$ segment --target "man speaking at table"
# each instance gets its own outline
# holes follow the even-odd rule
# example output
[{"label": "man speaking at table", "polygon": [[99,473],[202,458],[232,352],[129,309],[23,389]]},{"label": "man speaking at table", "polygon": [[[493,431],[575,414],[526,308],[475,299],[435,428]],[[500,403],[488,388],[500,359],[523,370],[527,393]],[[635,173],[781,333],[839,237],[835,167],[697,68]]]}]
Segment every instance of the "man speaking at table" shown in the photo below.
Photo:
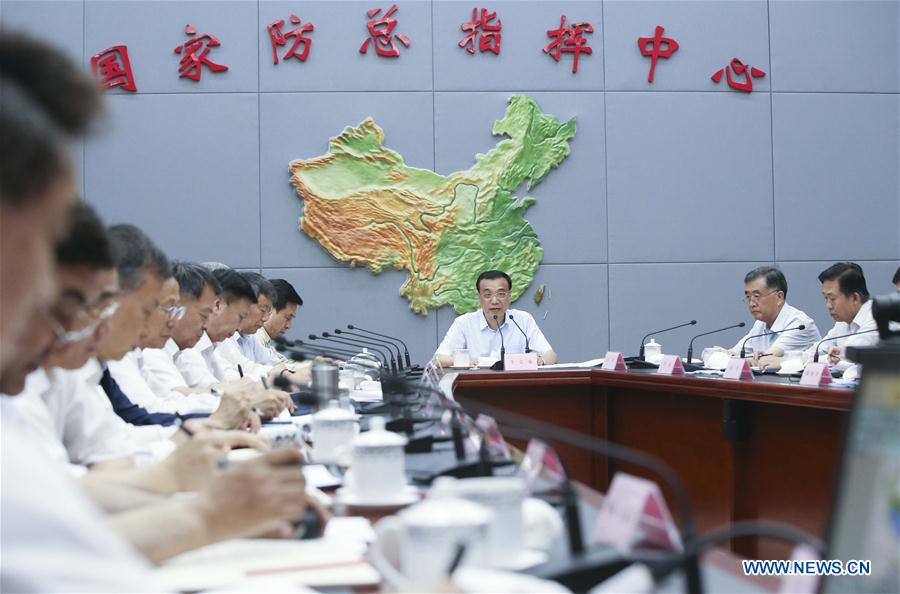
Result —
[{"label": "man speaking at table", "polygon": [[509,275],[500,270],[492,270],[481,273],[475,283],[481,305],[480,310],[459,316],[453,323],[437,350],[434,358],[444,367],[452,366],[454,350],[466,349],[472,363],[477,363],[480,356],[495,361],[500,359],[501,346],[507,354],[519,354],[527,352],[536,352],[539,365],[556,363],[558,357],[531,315],[525,311],[509,308],[512,281]]}]

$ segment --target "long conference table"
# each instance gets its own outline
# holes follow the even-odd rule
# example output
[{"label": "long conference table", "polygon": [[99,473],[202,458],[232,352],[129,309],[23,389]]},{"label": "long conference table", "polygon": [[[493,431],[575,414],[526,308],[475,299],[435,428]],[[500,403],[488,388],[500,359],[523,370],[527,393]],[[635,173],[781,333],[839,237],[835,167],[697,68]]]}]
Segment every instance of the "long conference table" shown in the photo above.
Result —
[{"label": "long conference table", "polygon": [[[454,394],[653,454],[670,465],[683,480],[691,500],[695,523],[702,532],[734,521],[752,519],[779,520],[793,524],[821,537],[825,536],[853,390],[835,387],[805,387],[781,377],[759,376],[753,381],[740,381],[694,375],[668,376],[645,370],[617,371],[582,369],[542,369],[526,372],[462,371],[454,382]],[[570,477],[605,492],[614,473],[621,471],[653,479],[659,479],[642,470],[563,444],[555,446]],[[792,549],[788,544],[753,538],[732,541],[731,550],[742,557],[767,559],[789,558]],[[670,489],[660,484],[668,502],[672,502]]]}]

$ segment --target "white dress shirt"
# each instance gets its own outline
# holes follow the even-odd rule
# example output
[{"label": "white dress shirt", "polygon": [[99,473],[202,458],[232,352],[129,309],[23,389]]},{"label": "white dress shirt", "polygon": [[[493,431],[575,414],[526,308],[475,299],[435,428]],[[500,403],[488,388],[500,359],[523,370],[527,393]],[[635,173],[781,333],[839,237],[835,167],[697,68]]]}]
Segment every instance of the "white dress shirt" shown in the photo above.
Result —
[{"label": "white dress shirt", "polygon": [[[803,351],[812,346],[822,337],[813,319],[800,310],[791,306],[786,301],[781,310],[770,328],[766,327],[765,322],[757,320],[753,325],[750,330],[732,349],[735,353],[739,353],[745,339],[751,336],[764,335],[747,340],[746,345],[748,349],[752,348],[753,352],[762,354],[774,347],[778,347],[785,351]],[[793,330],[785,332],[777,333],[787,328],[791,328],[801,325],[805,325],[805,330]]]},{"label": "white dress shirt", "polygon": [[[455,319],[435,354],[452,356],[455,349],[467,349],[471,357],[486,357],[499,360],[501,347],[501,334],[506,354],[520,354],[525,352],[526,339],[531,350],[539,354],[543,354],[553,349],[530,314],[522,310],[508,309],[503,325],[497,330],[490,328],[482,310],[461,315]],[[521,329],[517,328],[510,318],[512,316]]]},{"label": "white dress shirt", "polygon": [[286,356],[275,348],[274,341],[263,326],[257,332],[255,336],[257,343],[265,353],[265,356],[270,356],[274,362],[273,365],[280,363],[283,364],[291,370],[297,372],[306,370],[308,371],[312,364],[312,360],[297,361]]},{"label": "white dress shirt", "polygon": [[[261,339],[258,332],[254,334],[247,335],[238,333],[237,342],[242,354],[249,359],[257,363],[269,366],[276,366],[280,361],[273,353],[274,348],[271,350],[262,344]],[[264,328],[259,328],[264,332]]]},{"label": "white dress shirt", "polygon": [[116,414],[108,398],[99,383],[104,369],[95,358],[78,370],[51,369],[47,371],[48,385],[40,394],[50,412],[56,434],[67,450],[70,462],[74,464],[89,465],[111,459],[132,456],[139,462],[162,459],[174,450],[174,444],[169,439],[178,428],[174,426],[166,427],[156,425],[136,426],[127,423]]},{"label": "white dress shirt", "polygon": [[4,558],[0,569],[0,592],[141,592],[158,590],[148,563],[130,544],[110,529],[102,513],[85,495],[54,459],[48,456],[15,407],[10,406],[16,397],[2,397],[0,416],[2,427],[2,462],[3,486],[0,490],[0,547]]},{"label": "white dress shirt", "polygon": [[216,383],[238,379],[239,374],[234,366],[215,354],[216,346],[205,332],[194,348],[182,349],[175,359],[176,364],[188,386],[193,388],[200,387],[204,388]]},{"label": "white dress shirt", "polygon": [[[843,322],[836,322],[832,329],[823,337],[824,341],[819,347],[820,357],[820,362],[828,362],[824,355],[835,346],[840,348],[841,359],[834,367],[842,372],[853,364],[844,358],[847,346],[869,346],[878,343],[879,335],[876,331],[851,337],[829,340],[832,336],[839,336],[861,331],[877,330],[877,325],[872,315],[872,300],[870,299],[863,304],[850,324]],[[814,357],[815,344],[803,354],[810,360]]]},{"label": "white dress shirt", "polygon": [[57,433],[51,413],[41,395],[49,386],[50,382],[45,371],[39,368],[27,376],[25,386],[21,394],[11,399],[9,406],[15,407],[27,425],[29,430],[43,449],[46,455],[58,462],[74,477],[83,476],[88,471],[86,466],[71,463],[66,449]]},{"label": "white dress shirt", "polygon": [[[236,371],[239,365],[240,369],[245,377],[251,377],[257,379],[266,378],[271,370],[272,366],[260,364],[246,357],[241,351],[238,341],[241,333],[235,332],[232,336],[225,339],[216,345],[215,350],[215,354],[224,361],[233,366]],[[240,377],[240,371],[237,376]]]},{"label": "white dress shirt", "polygon": [[143,372],[143,352],[138,349],[129,353],[119,361],[109,362],[108,367],[112,376],[123,392],[133,403],[146,409],[152,413],[211,413],[215,411],[219,403],[218,398],[210,394],[200,394],[186,395],[173,390],[168,391],[162,396],[158,395],[151,387]]},{"label": "white dress shirt", "polygon": [[182,351],[171,337],[161,349],[142,349],[142,364],[141,371],[150,388],[158,395],[162,397],[180,387],[187,387],[188,383],[176,364],[176,358]]}]

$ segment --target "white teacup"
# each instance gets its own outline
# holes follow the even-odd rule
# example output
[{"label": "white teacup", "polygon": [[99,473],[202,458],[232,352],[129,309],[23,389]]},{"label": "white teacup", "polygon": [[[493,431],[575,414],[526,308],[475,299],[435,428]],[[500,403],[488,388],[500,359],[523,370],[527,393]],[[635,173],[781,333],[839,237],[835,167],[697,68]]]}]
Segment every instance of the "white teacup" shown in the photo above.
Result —
[{"label": "white teacup", "polygon": [[312,453],[313,461],[317,463],[332,463],[337,461],[340,453],[350,447],[351,442],[358,432],[358,426],[356,415],[348,410],[341,408],[336,400],[331,400],[328,406],[312,415],[312,436],[313,444]]},{"label": "white teacup", "polygon": [[406,438],[385,430],[385,420],[381,417],[373,417],[370,421],[370,430],[357,436],[352,440],[351,471],[347,476],[347,485],[359,501],[382,501],[391,500],[402,494],[406,485],[404,448],[407,442]]},{"label": "white teacup", "polygon": [[453,367],[471,367],[471,360],[468,349],[457,349],[453,351]]},{"label": "white teacup", "polygon": [[381,520],[375,526],[377,541],[371,552],[373,563],[390,582],[404,590],[419,591],[444,580],[460,545],[466,547],[460,565],[484,565],[488,531],[494,514],[484,506],[465,500],[448,497],[439,497],[427,500]]},{"label": "white teacup", "polygon": [[523,501],[525,497],[525,483],[520,477],[493,477],[471,478],[458,480],[450,477],[440,477],[435,481],[429,494],[430,498],[456,497],[480,504],[493,511],[494,519],[488,531],[487,546],[491,564],[503,566],[515,563],[521,553],[524,541],[523,516]]}]

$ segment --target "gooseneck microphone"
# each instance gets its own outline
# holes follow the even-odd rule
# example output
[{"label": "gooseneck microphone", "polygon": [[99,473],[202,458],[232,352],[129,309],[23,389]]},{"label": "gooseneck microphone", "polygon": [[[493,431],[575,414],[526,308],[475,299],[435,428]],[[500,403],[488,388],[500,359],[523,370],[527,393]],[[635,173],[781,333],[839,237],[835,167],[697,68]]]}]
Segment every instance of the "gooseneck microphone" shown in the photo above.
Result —
[{"label": "gooseneck microphone", "polygon": [[[529,341],[528,336],[521,327],[515,320],[514,316],[511,314],[507,314],[509,318],[515,325],[520,331],[523,335],[525,339],[525,354],[532,352],[529,346]],[[495,318],[496,320],[496,315]]]},{"label": "gooseneck microphone", "polygon": [[645,348],[644,343],[648,337],[680,328],[691,325],[696,325],[698,320],[692,320],[689,322],[681,324],[668,328],[660,330],[655,331],[647,334],[641,340],[641,345],[639,351],[638,360],[644,360]]},{"label": "gooseneck microphone", "polygon": [[[339,335],[346,340],[369,346],[369,348],[377,347],[386,348],[390,356],[390,363],[392,371],[396,371],[397,368],[392,349],[386,347],[382,342],[368,338],[364,336],[360,338],[359,335],[352,333],[345,332],[340,329],[335,329],[334,333]],[[323,332],[323,336],[327,335]],[[351,336],[354,338],[347,338]]]},{"label": "gooseneck microphone", "polygon": [[[360,345],[355,343],[331,337],[329,333],[325,332],[320,336],[311,333],[308,338],[313,341],[317,340],[328,341],[356,348],[360,348]],[[388,359],[383,352],[377,349],[371,349],[373,352],[378,354],[386,370],[389,366]]]},{"label": "gooseneck microphone", "polygon": [[746,342],[754,338],[766,336],[774,334],[778,334],[789,331],[796,330],[803,330],[807,327],[803,324],[798,325],[798,326],[781,330],[758,334],[757,335],[749,336],[741,342],[741,349],[739,354],[739,358],[745,358],[746,351],[745,346]]},{"label": "gooseneck microphone", "polygon": [[403,346],[404,350],[405,363],[408,368],[412,367],[408,348],[405,342],[398,338],[382,334],[356,326],[348,323],[347,328],[353,330],[357,330],[361,332],[389,339],[399,343]]},{"label": "gooseneck microphone", "polygon": [[704,336],[720,332],[731,329],[743,327],[747,324],[744,322],[740,322],[740,323],[732,325],[726,327],[703,333],[699,334],[695,336],[691,339],[687,353],[687,362],[690,364],[692,360],[693,348],[693,343],[695,339]]},{"label": "gooseneck microphone", "polygon": [[372,341],[376,344],[387,347],[390,353],[396,352],[396,361],[398,366],[398,370],[404,370],[403,358],[399,347],[395,343],[383,338],[379,339],[372,336],[355,332],[349,332],[345,330],[335,329],[335,333],[344,335],[353,336]]},{"label": "gooseneck microphone", "polygon": [[873,329],[860,331],[843,335],[828,337],[823,339],[816,345],[814,355],[813,362],[816,363],[819,361],[819,357],[820,353],[819,348],[824,342],[829,341],[845,338],[867,333],[878,332],[878,328]]},{"label": "gooseneck microphone", "polygon": [[384,348],[375,347],[370,344],[365,344],[361,341],[353,340],[345,337],[340,339],[335,337],[330,332],[322,332],[321,335],[324,340],[328,340],[354,346],[361,349],[367,349],[379,354],[384,361],[385,368],[390,369],[391,373],[396,371],[390,352],[386,353]]},{"label": "gooseneck microphone", "polygon": [[504,339],[500,325],[498,315],[494,314],[493,319],[497,326],[497,332],[500,334],[501,342],[500,360],[493,365],[491,369],[501,370],[505,370],[505,343]]}]

